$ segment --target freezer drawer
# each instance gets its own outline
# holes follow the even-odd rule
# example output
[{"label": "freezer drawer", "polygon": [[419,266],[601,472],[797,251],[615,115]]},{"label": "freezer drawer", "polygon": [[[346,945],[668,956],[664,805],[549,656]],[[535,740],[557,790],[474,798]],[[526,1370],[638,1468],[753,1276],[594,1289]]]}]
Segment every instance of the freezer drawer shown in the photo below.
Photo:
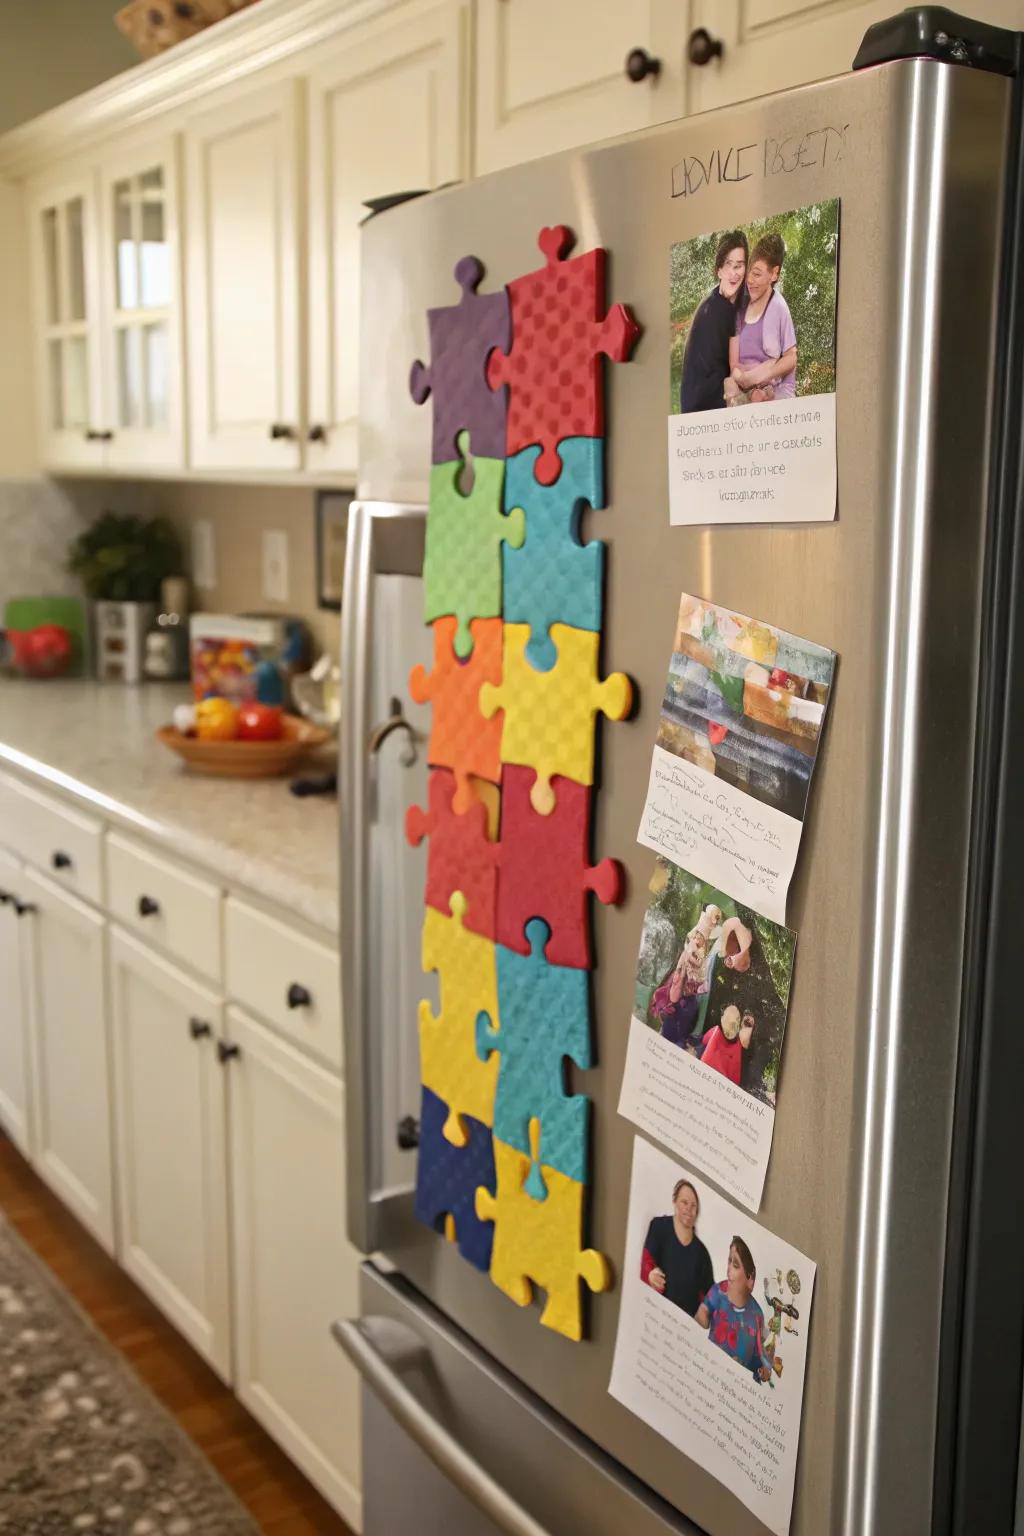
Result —
[{"label": "freezer drawer", "polygon": [[394,1531],[413,1530],[423,1536],[578,1536],[584,1523],[588,1536],[700,1536],[699,1529],[645,1489],[631,1474],[556,1414],[400,1277],[366,1262],[361,1271],[360,1319],[335,1324],[336,1337],[363,1374],[367,1413],[364,1437],[364,1536],[393,1536]]}]

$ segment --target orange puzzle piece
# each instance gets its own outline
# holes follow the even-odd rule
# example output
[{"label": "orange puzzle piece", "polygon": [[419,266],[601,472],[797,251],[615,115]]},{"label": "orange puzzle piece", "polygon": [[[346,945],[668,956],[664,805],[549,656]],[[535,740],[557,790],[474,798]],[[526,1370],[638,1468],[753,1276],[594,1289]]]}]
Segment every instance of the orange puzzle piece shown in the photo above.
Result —
[{"label": "orange puzzle piece", "polygon": [[431,766],[447,767],[455,774],[456,786],[453,808],[458,815],[468,810],[475,798],[469,779],[471,775],[498,785],[501,773],[500,754],[502,727],[500,718],[485,719],[480,710],[479,697],[483,683],[500,684],[502,673],[502,619],[473,619],[470,626],[474,649],[467,660],[461,661],[455,656],[454,641],[458,620],[450,615],[434,621],[434,665],[429,675],[421,664],[413,668],[409,679],[410,694],[419,704],[433,703],[432,725],[427,756]]}]

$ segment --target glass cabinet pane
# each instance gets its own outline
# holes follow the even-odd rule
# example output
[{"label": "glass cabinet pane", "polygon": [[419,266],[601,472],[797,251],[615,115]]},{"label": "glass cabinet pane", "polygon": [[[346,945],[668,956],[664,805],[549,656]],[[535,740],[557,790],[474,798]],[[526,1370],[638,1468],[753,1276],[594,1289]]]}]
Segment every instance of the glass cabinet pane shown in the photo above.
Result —
[{"label": "glass cabinet pane", "polygon": [[47,208],[42,212],[43,232],[43,252],[47,323],[54,324],[61,320],[60,301],[58,239],[58,214],[56,208]]},{"label": "glass cabinet pane", "polygon": [[164,307],[170,303],[171,293],[169,254],[165,226],[164,178],[162,168],[156,167],[144,173],[139,179],[139,192],[141,208],[140,285],[140,305],[145,308]]},{"label": "glass cabinet pane", "polygon": [[68,318],[74,322],[86,319],[84,235],[84,211],[82,198],[77,197],[69,200],[65,209],[66,227],[66,249],[69,311]]},{"label": "glass cabinet pane", "polygon": [[145,362],[146,396],[146,419],[148,427],[160,429],[167,427],[169,418],[168,396],[167,327],[163,322],[145,326],[143,331]]},{"label": "glass cabinet pane", "polygon": [[137,327],[129,326],[117,330],[117,354],[119,423],[122,428],[139,427],[142,423],[142,394],[140,333]]},{"label": "glass cabinet pane", "polygon": [[117,308],[121,310],[136,308],[138,300],[138,278],[137,257],[132,225],[132,186],[130,180],[120,180],[113,186],[113,218]]},{"label": "glass cabinet pane", "polygon": [[64,378],[64,418],[62,425],[67,428],[84,430],[88,427],[89,401],[87,355],[87,345],[84,337],[72,337],[64,342],[65,373]]}]

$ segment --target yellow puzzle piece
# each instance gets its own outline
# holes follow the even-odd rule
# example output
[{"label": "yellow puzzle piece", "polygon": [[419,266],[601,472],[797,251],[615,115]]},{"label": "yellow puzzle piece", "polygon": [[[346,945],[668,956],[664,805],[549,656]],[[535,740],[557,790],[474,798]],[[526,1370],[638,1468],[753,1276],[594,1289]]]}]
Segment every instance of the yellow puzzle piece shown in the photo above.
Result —
[{"label": "yellow puzzle piece", "polygon": [[455,1146],[466,1146],[469,1136],[461,1117],[466,1114],[488,1126],[492,1125],[499,1058],[494,1054],[484,1063],[476,1053],[476,1021],[480,1012],[486,1012],[495,1028],[500,1028],[498,1012],[495,943],[464,928],[463,919],[467,904],[463,893],[456,891],[451,898],[448,918],[432,907],[426,907],[422,938],[422,964],[425,971],[436,970],[439,974],[441,1010],[436,1018],[427,999],[421,1001],[419,1011],[421,1082],[448,1105],[449,1113],[443,1135]]},{"label": "yellow puzzle piece", "polygon": [[[531,1157],[495,1138],[496,1196],[484,1187],[477,1187],[475,1203],[477,1217],[495,1222],[490,1274],[493,1282],[519,1306],[528,1305],[532,1298],[531,1280],[546,1291],[547,1300],[539,1322],[576,1342],[582,1338],[581,1278],[594,1293],[608,1289],[612,1279],[609,1261],[594,1249],[582,1249],[584,1185],[544,1165],[541,1170],[548,1197],[539,1201],[524,1189],[531,1170]],[[530,1123],[531,1145],[536,1153],[540,1124],[535,1120]]]},{"label": "yellow puzzle piece", "polygon": [[549,630],[558,658],[547,673],[532,668],[524,654],[531,632],[529,624],[505,624],[504,629],[502,682],[481,685],[478,708],[486,719],[500,709],[504,711],[501,750],[501,762],[535,768],[537,777],[531,791],[531,802],[539,814],[550,814],[556,801],[550,778],[557,773],[583,784],[593,783],[595,716],[598,710],[614,721],[626,717],[632,702],[632,686],[623,673],[613,673],[602,681],[597,674],[600,633],[554,623]]}]

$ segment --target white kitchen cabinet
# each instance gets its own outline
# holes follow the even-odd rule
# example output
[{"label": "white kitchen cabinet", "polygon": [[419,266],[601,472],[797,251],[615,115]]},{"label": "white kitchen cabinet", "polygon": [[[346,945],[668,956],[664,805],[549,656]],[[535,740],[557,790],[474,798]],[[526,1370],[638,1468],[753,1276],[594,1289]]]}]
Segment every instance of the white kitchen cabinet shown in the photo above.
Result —
[{"label": "white kitchen cabinet", "polygon": [[101,468],[104,464],[110,429],[103,415],[99,333],[100,289],[97,259],[96,184],[91,172],[60,183],[34,187],[29,194],[30,261],[34,296],[35,367],[41,456],[46,466],[53,469]]},{"label": "white kitchen cabinet", "polygon": [[360,1529],[359,1389],[356,1374],[330,1336],[331,1321],[358,1311],[358,1256],[344,1236],[344,1179],[341,1081],[233,1006],[228,1008],[228,1034],[240,1053],[228,1065],[231,1142],[231,1195],[236,1323],[236,1390],[245,1404],[350,1523]]},{"label": "white kitchen cabinet", "polygon": [[33,1148],[30,1064],[31,997],[26,924],[32,916],[26,909],[22,865],[0,848],[0,1033],[0,1126],[27,1157],[31,1157]]},{"label": "white kitchen cabinet", "polygon": [[103,158],[100,173],[100,271],[102,290],[102,352],[105,416],[112,431],[106,453],[107,469],[182,468],[184,461],[177,140],[167,139],[138,145]]},{"label": "white kitchen cabinet", "polygon": [[[588,0],[477,0],[475,171],[479,174],[575,146],[586,144],[678,116],[683,110],[683,63],[685,7],[667,0],[608,0],[597,8]],[[626,60],[634,50],[641,50],[659,66],[636,81],[627,74]]]},{"label": "white kitchen cabinet", "polygon": [[34,909],[29,915],[31,982],[33,990],[32,1077],[36,1115],[36,1169],[93,1235],[112,1253],[116,1244],[112,1179],[107,1002],[104,917],[32,869],[24,874],[25,899]]},{"label": "white kitchen cabinet", "polygon": [[306,460],[309,469],[355,472],[357,465],[360,223],[367,217],[367,199],[403,192],[425,190],[465,177],[468,171],[468,17],[465,5],[450,0],[436,7],[366,25],[350,33],[315,66],[308,79],[310,424]]},{"label": "white kitchen cabinet", "polygon": [[301,385],[299,219],[299,84],[290,78],[241,97],[231,97],[203,115],[189,118],[185,131],[185,184],[188,380],[191,464],[204,470],[294,470],[301,467],[304,417]]},{"label": "white kitchen cabinet", "polygon": [[221,999],[129,935],[114,927],[110,932],[110,981],[117,1179],[120,1215],[118,1252],[122,1265],[222,1377],[230,1380],[231,1360],[225,1096],[225,1073],[217,1052],[221,1032]]}]

